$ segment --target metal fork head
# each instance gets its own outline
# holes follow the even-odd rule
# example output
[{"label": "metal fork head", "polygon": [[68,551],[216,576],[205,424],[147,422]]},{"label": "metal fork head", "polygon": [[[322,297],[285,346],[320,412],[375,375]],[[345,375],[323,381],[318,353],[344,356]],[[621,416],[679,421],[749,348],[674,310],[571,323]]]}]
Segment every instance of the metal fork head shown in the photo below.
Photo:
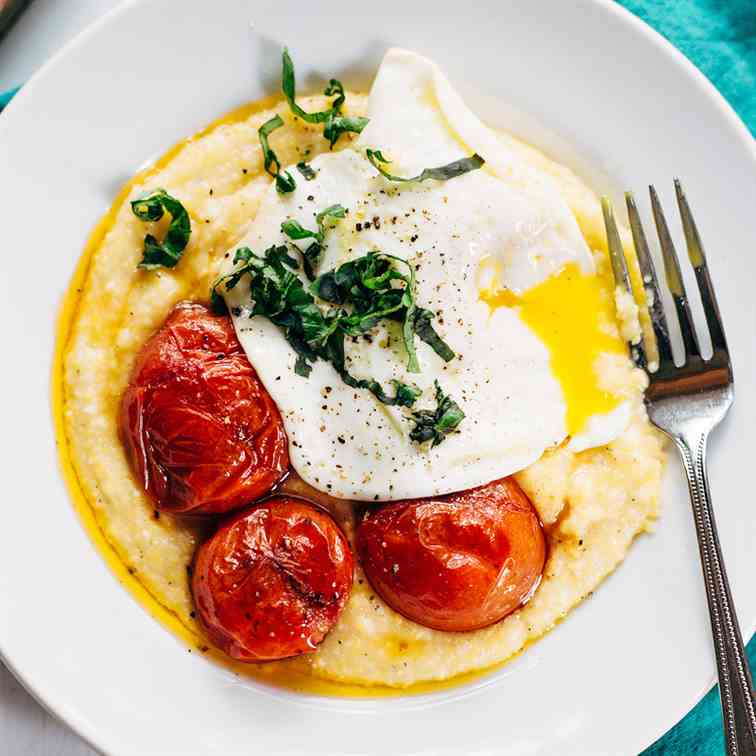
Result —
[{"label": "metal fork head", "polygon": [[[656,345],[657,361],[649,361],[646,356],[654,350],[630,344],[630,354],[636,365],[647,373],[649,380],[645,400],[651,422],[674,438],[680,437],[694,426],[699,430],[709,430],[721,421],[733,401],[733,374],[722,322],[700,237],[686,197],[679,180],[675,180],[676,195],[689,257],[697,282],[714,353],[707,360],[702,357],[677,254],[656,189],[650,187],[651,205],[664,263],[665,279],[674,304],[675,313],[682,337],[684,352],[682,365],[677,366],[674,361],[667,319],[656,272],[635,200],[631,192],[626,194],[627,211]],[[623,250],[610,202],[604,198],[603,205],[609,252],[617,286],[633,295]]]}]

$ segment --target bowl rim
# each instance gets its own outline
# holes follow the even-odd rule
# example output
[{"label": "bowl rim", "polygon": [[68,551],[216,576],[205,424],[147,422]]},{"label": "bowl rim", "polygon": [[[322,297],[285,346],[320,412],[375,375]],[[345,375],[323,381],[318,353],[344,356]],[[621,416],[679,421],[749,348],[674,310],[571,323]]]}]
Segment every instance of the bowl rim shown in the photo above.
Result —
[{"label": "bowl rim", "polygon": [[[747,151],[756,167],[756,140],[732,106],[700,69],[681,51],[645,21],[614,0],[583,0],[609,16],[613,16],[654,47],[673,65],[694,81],[700,94],[717,108]],[[64,700],[54,698],[45,691],[45,683],[15,663],[4,647],[0,636],[0,660],[29,695],[47,712],[72,730],[93,749],[103,754],[110,745],[106,741],[107,737],[96,724],[75,706]],[[25,106],[27,101],[35,96],[38,85],[57,64],[88,39],[99,34],[102,29],[116,22],[119,17],[135,6],[148,4],[154,0],[122,0],[117,4],[76,34],[46,61],[19,89],[0,116],[6,119]],[[678,723],[686,713],[699,703],[716,682],[715,675],[701,691],[696,693],[692,701],[681,704],[674,722],[643,745],[644,750]],[[756,630],[756,619],[749,628],[743,628],[746,642]]]}]

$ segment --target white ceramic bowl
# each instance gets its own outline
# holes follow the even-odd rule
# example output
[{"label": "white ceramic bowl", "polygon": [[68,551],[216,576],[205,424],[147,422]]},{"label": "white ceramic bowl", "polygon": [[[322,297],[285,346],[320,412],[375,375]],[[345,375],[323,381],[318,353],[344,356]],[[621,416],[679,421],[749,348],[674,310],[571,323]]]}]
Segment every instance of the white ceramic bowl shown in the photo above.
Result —
[{"label": "white ceramic bowl", "polygon": [[188,650],[146,614],[114,580],[78,523],[59,477],[49,409],[49,381],[56,309],[89,231],[121,185],[140,165],[234,106],[267,94],[277,86],[278,56],[273,40],[284,40],[294,49],[302,81],[313,71],[366,85],[387,45],[404,45],[436,59],[482,115],[555,153],[602,189],[642,188],[653,180],[671,205],[671,178],[679,174],[688,189],[709,254],[735,361],[737,396],[735,409],[715,439],[711,456],[712,484],[725,554],[745,636],[751,636],[756,619],[755,563],[756,519],[750,476],[756,428],[756,267],[755,158],[753,141],[722,98],[683,57],[640,22],[607,0],[486,0],[464,6],[445,0],[383,0],[378,8],[340,1],[304,6],[294,0],[141,1],[126,4],[87,31],[40,71],[0,118],[0,212],[2,231],[0,322],[4,323],[2,390],[3,525],[0,529],[0,649],[6,662],[37,697],[96,747],[113,754],[288,754],[301,753],[546,754],[635,753],[669,728],[697,701],[713,680],[714,664],[692,523],[682,477],[674,460],[665,485],[664,513],[655,536],[641,538],[617,573],[567,621],[504,670],[468,688],[418,698],[356,701],[304,697],[242,681]]}]

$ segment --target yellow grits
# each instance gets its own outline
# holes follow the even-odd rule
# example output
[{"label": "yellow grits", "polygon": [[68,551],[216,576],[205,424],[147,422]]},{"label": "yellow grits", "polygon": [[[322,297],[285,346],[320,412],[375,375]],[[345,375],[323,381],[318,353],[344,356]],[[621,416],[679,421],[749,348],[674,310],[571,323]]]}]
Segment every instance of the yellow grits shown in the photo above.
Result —
[{"label": "yellow grits", "polygon": [[[264,170],[256,129],[278,111],[287,123],[270,139],[283,165],[291,164],[328,149],[319,129],[292,118],[283,104],[269,101],[237,111],[181,145],[127,185],[94,235],[71,290],[61,321],[54,389],[58,439],[65,473],[85,525],[116,573],[146,607],[190,645],[221,660],[223,655],[208,648],[194,619],[187,570],[203,532],[183,520],[156,513],[133,475],[118,434],[118,406],[138,351],[180,299],[206,300],[225,253],[244,235],[271,180]],[[553,627],[621,562],[635,536],[648,529],[658,512],[663,453],[661,437],[648,423],[641,401],[646,376],[633,369],[621,346],[616,322],[606,322],[606,354],[592,364],[581,361],[581,369],[598,371],[603,412],[625,398],[632,403],[632,420],[626,431],[608,446],[575,454],[562,446],[516,476],[540,513],[549,541],[549,557],[541,586],[527,605],[494,626],[470,633],[446,633],[421,627],[395,613],[375,595],[358,567],[352,595],[340,621],[315,654],[294,660],[257,665],[230,664],[234,670],[302,689],[331,693],[354,693],[342,683],[371,686],[370,693],[448,680],[502,663]],[[145,233],[163,234],[166,221],[146,225],[132,215],[128,201],[143,191],[161,186],[183,203],[192,218],[192,236],[181,262],[174,270],[137,271]],[[572,172],[522,144],[522,156],[555,176],[597,260],[600,275],[587,295],[606,306],[615,300],[606,258],[601,208],[595,195]],[[537,317],[542,301],[496,301],[492,292],[491,306],[521,306],[523,319],[548,342]],[[570,380],[578,390],[586,382],[568,369],[569,360],[554,347],[551,360],[566,393]],[[335,512],[350,537],[354,526],[351,506],[345,503]],[[346,101],[352,114],[365,112],[366,97],[351,93]],[[303,99],[305,110],[321,109],[323,99]]]}]

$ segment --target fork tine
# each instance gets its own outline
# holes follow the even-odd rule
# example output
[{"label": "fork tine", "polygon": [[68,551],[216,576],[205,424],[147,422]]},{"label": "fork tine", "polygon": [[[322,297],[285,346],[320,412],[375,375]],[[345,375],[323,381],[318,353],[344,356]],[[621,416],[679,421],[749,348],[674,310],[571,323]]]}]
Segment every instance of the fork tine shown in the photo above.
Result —
[{"label": "fork tine", "polygon": [[615,281],[617,285],[623,287],[627,292],[632,292],[630,280],[623,249],[614,217],[613,208],[610,200],[606,197],[602,197],[601,202],[607,235],[608,248]]},{"label": "fork tine", "polygon": [[[616,286],[633,297],[633,292],[626,260],[616,223],[611,202],[607,197],[602,197],[601,202],[606,231],[609,254]],[[637,366],[645,369],[648,366],[642,336],[638,341],[628,344],[631,357]]]},{"label": "fork tine", "polygon": [[661,294],[655,269],[634,197],[631,191],[625,194],[629,219],[637,258],[646,296],[647,304],[655,335],[659,365],[673,364],[673,359],[667,321],[665,316]]},{"label": "fork tine", "polygon": [[710,277],[703,248],[695,222],[686,197],[678,178],[674,180],[678,205],[681,216],[689,257],[695,273],[714,351],[721,350],[727,353],[727,346],[722,321],[712,283]]},{"label": "fork tine", "polygon": [[652,185],[649,189],[654,217],[663,257],[668,288],[672,295],[676,310],[683,340],[686,360],[690,357],[699,356],[700,352],[677,255],[656,190]]}]

